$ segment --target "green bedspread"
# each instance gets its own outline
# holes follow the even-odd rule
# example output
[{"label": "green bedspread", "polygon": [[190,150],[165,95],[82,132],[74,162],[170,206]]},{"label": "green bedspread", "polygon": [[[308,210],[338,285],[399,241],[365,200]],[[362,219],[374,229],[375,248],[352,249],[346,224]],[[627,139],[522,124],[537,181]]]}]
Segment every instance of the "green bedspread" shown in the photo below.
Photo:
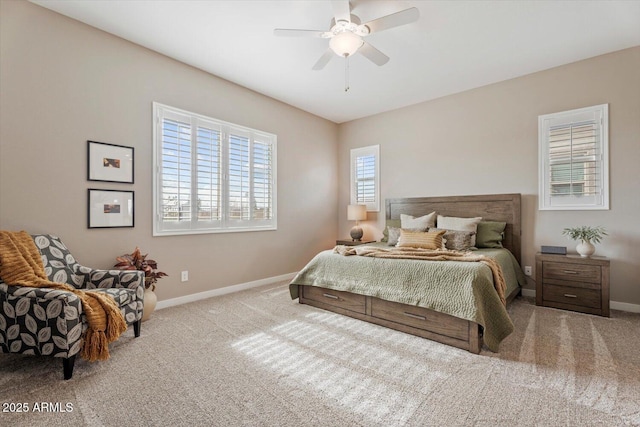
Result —
[{"label": "green bedspread", "polygon": [[[491,270],[486,264],[476,262],[438,261],[372,258],[357,256],[343,256],[328,250],[317,254],[296,276],[290,284],[290,292],[292,300],[298,297],[298,285],[308,285],[350,292],[405,304],[423,307],[478,323],[484,328],[484,343],[494,352],[498,351],[500,342],[512,332],[514,327],[494,288]],[[496,259],[501,266],[507,285],[506,295],[510,294],[519,284],[524,284],[524,275],[512,254],[507,249],[482,249],[475,252]]]}]

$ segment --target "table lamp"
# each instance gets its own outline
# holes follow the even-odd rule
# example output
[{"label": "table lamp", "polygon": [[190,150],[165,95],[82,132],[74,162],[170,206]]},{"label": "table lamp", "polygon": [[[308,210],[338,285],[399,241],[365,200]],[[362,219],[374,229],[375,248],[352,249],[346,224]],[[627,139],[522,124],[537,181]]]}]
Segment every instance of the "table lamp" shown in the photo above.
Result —
[{"label": "table lamp", "polygon": [[360,241],[363,236],[363,231],[359,224],[359,220],[366,220],[367,214],[367,210],[366,205],[348,205],[348,220],[356,220],[356,224],[350,231],[350,235],[353,241]]}]

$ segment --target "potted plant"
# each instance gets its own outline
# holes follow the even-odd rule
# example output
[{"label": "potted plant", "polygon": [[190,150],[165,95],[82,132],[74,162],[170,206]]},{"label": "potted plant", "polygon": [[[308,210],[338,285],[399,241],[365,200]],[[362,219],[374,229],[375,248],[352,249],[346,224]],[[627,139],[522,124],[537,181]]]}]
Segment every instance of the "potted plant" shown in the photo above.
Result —
[{"label": "potted plant", "polygon": [[574,240],[579,242],[575,250],[583,257],[590,257],[595,251],[595,247],[592,243],[600,243],[603,237],[607,235],[606,230],[600,226],[595,227],[587,226],[578,226],[580,227],[566,228],[563,230],[563,234]]},{"label": "potted plant", "polygon": [[117,262],[113,267],[123,270],[134,270],[143,271],[145,275],[145,289],[143,315],[142,320],[144,321],[148,319],[155,308],[157,301],[157,297],[154,292],[158,279],[169,275],[165,273],[157,270],[157,262],[151,259],[147,259],[148,254],[142,255],[140,249],[136,247],[132,254],[125,254],[116,258]]}]

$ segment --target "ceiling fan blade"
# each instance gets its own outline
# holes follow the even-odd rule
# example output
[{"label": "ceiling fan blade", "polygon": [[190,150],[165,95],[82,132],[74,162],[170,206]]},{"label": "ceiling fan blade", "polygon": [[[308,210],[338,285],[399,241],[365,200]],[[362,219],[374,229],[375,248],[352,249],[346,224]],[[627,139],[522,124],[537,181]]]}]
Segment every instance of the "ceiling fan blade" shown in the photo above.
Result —
[{"label": "ceiling fan blade", "polygon": [[274,29],[274,35],[278,36],[293,37],[311,37],[326,38],[325,31],[315,30],[291,29]]},{"label": "ceiling fan blade", "polygon": [[367,42],[363,42],[365,43],[359,48],[358,52],[377,65],[381,66],[387,63],[390,58]]},{"label": "ceiling fan blade", "polygon": [[316,63],[312,68],[312,70],[319,70],[323,69],[332,58],[335,54],[330,48],[325,51],[325,52],[319,59]]},{"label": "ceiling fan blade", "polygon": [[351,22],[350,4],[348,0],[335,0],[331,2],[333,7],[335,22],[342,21]]},{"label": "ceiling fan blade", "polygon": [[365,23],[364,25],[368,27],[370,33],[379,32],[391,28],[417,21],[419,17],[419,10],[414,7],[385,16]]}]

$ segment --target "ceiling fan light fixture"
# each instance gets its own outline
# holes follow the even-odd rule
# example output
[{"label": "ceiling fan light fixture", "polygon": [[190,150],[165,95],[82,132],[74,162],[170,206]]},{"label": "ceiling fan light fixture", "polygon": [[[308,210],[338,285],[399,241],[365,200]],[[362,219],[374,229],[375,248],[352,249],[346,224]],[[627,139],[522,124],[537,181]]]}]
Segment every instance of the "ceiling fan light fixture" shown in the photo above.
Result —
[{"label": "ceiling fan light fixture", "polygon": [[329,43],[330,47],[338,56],[345,57],[351,56],[353,54],[364,44],[364,42],[361,37],[349,31],[345,31],[338,34],[331,38]]}]

